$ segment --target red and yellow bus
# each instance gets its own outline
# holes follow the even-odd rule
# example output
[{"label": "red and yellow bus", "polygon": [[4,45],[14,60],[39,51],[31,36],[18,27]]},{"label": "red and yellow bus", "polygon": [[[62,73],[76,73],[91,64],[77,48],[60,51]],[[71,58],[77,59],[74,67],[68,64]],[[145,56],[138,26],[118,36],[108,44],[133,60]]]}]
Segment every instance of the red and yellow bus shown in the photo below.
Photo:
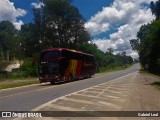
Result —
[{"label": "red and yellow bus", "polygon": [[40,83],[49,82],[52,84],[54,84],[58,82],[72,81],[72,80],[85,78],[90,77],[95,74],[95,67],[94,56],[90,54],[85,53],[78,51],[73,50],[65,48],[52,48],[50,49],[49,49],[42,51],[40,55],[39,68],[39,79]]}]

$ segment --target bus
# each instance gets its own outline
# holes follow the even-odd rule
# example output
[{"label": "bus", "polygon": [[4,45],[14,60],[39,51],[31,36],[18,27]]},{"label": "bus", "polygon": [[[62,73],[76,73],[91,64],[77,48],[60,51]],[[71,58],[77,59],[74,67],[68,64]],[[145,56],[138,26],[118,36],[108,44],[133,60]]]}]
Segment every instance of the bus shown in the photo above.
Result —
[{"label": "bus", "polygon": [[85,53],[80,51],[73,50],[65,48],[50,48],[52,49],[47,49],[42,51],[40,54],[39,67],[38,71],[39,75],[39,79],[40,83],[49,82],[52,84],[58,83],[61,82],[65,82],[74,80],[79,79],[88,78],[95,74],[95,65],[94,56],[90,54]]}]

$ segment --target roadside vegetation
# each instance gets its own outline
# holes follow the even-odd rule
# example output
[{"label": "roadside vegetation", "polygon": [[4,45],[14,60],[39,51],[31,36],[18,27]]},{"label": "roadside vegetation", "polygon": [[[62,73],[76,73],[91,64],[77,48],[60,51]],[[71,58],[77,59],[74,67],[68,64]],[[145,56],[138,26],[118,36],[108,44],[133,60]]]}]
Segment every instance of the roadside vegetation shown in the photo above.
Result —
[{"label": "roadside vegetation", "polygon": [[150,7],[153,14],[155,15],[156,19],[149,23],[145,25],[141,26],[141,27],[138,33],[137,34],[137,38],[139,39],[134,39],[130,40],[131,45],[133,49],[139,53],[139,58],[140,62],[143,67],[143,69],[151,73],[155,73],[154,74],[160,75],[160,34],[159,36],[160,32],[160,0],[159,0],[155,2],[151,2]]},{"label": "roadside vegetation", "polygon": [[156,78],[156,81],[150,84],[153,86],[154,86],[160,90],[160,76],[158,75],[153,74],[149,73],[144,69],[143,68],[139,70],[139,73],[145,76],[147,76],[151,77]]},{"label": "roadside vegetation", "polygon": [[7,78],[9,79],[4,78],[6,79],[2,79],[4,80],[0,82],[0,90],[3,89],[11,88],[23,86],[35,84],[38,84],[39,83],[38,78],[25,78],[18,80]]},{"label": "roadside vegetation", "polygon": [[[22,25],[21,30],[16,30],[14,26],[11,22],[7,21],[1,21],[0,24],[0,72],[5,71],[5,67],[9,64],[10,61],[19,60],[24,62],[19,69],[13,72],[7,73],[6,78],[0,73],[0,83],[6,80],[25,79],[31,77],[38,77],[37,70],[38,67],[37,62],[34,66],[32,60],[39,59],[39,52],[45,49],[57,47],[66,48],[82,51],[94,55],[95,59],[96,66],[97,72],[100,72],[118,70],[126,68],[126,66],[133,64],[133,60],[131,56],[127,56],[125,51],[116,55],[114,55],[114,49],[110,48],[105,52],[99,50],[97,46],[93,43],[91,39],[91,35],[87,32],[84,26],[85,21],[81,14],[79,13],[78,9],[71,4],[71,0],[44,0],[42,5],[38,8],[33,8],[34,19],[32,22]],[[17,84],[23,84],[18,82],[17,82]]]},{"label": "roadside vegetation", "polygon": [[154,86],[156,86],[160,91],[160,81],[158,81],[151,84]]}]

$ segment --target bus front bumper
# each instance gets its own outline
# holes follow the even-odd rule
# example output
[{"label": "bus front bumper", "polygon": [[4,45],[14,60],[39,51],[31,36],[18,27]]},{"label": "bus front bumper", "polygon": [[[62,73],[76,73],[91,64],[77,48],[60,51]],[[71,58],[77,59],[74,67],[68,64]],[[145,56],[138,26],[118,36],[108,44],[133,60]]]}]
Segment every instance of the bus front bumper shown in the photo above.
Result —
[{"label": "bus front bumper", "polygon": [[61,79],[61,75],[43,75],[39,76],[39,81],[40,83],[51,82],[59,82]]}]

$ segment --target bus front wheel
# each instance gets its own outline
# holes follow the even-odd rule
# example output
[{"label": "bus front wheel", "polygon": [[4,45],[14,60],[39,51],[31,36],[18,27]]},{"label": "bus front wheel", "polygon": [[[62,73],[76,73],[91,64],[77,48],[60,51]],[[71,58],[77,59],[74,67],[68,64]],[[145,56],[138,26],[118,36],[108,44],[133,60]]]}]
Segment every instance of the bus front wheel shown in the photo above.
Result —
[{"label": "bus front wheel", "polygon": [[50,84],[53,85],[55,84],[55,81],[50,81]]}]

